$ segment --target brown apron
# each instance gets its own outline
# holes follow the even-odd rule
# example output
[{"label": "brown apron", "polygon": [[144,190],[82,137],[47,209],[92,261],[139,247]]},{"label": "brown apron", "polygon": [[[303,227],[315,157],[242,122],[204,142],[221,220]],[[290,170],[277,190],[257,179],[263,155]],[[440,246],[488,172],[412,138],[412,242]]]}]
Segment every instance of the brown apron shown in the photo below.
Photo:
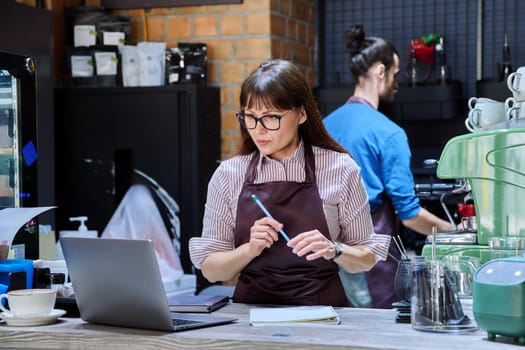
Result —
[{"label": "brown apron", "polygon": [[[392,303],[400,299],[394,292],[394,279],[398,264],[390,255],[395,257],[400,260],[400,253],[391,240],[389,251],[390,254],[385,261],[380,261],[369,271],[365,273],[373,307],[378,308],[392,308]],[[387,196],[383,196],[383,204],[372,213],[372,217],[374,228],[374,232],[378,234],[384,234],[392,236],[397,229],[397,224],[396,215],[391,200]],[[351,96],[346,103],[357,103],[369,105],[370,107],[374,108],[367,100],[356,96]]]},{"label": "brown apron", "polygon": [[[366,272],[366,277],[369,291],[372,301],[373,308],[392,308],[392,303],[401,299],[394,293],[394,280],[398,264],[391,256],[399,260],[401,259],[399,250],[391,240],[389,251],[390,254],[385,261],[379,261],[370,271]],[[372,215],[373,224],[375,233],[393,236],[397,229],[395,212],[392,205],[391,201],[387,196],[383,196],[383,203],[380,207],[376,209]]]},{"label": "brown apron", "polygon": [[[257,304],[304,305],[318,305],[349,306],[338,274],[338,264],[322,258],[307,262],[305,256],[299,257],[293,253],[283,237],[279,235],[279,240],[250,262],[240,273],[233,298],[234,302]],[[278,221],[284,224],[284,230],[290,238],[302,232],[317,229],[328,237],[328,229],[315,179],[315,161],[311,147],[305,144],[305,170],[306,178],[304,183],[282,181],[254,184],[259,153],[254,154],[247,169],[244,184],[238,202],[235,233],[235,246],[237,247],[249,241],[250,237],[250,229],[254,222],[265,215],[251,198],[252,193],[256,195]]]}]

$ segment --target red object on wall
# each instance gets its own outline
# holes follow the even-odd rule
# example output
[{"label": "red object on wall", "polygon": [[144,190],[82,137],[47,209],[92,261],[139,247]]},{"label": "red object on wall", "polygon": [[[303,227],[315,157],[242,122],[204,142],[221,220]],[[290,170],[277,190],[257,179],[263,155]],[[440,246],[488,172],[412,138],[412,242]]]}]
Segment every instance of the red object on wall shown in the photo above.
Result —
[{"label": "red object on wall", "polygon": [[428,46],[423,43],[420,39],[414,39],[410,41],[409,50],[410,53],[414,49],[416,53],[416,58],[418,61],[422,61],[427,63],[431,65],[434,64],[434,56],[435,46],[433,45]]}]

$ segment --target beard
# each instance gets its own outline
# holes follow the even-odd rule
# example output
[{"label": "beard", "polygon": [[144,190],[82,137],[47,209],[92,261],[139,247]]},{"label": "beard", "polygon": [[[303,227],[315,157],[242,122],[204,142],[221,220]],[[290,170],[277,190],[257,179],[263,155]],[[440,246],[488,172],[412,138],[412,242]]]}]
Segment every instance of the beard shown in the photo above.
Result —
[{"label": "beard", "polygon": [[383,95],[379,96],[379,98],[380,102],[387,103],[392,103],[394,100],[395,95],[396,91],[397,90],[392,90],[387,93]]}]

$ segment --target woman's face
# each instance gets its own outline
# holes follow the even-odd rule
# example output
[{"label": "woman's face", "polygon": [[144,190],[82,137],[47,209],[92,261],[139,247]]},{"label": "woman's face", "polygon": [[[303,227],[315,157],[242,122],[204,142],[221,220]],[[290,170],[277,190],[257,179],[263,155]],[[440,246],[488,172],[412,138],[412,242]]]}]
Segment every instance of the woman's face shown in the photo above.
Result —
[{"label": "woman's face", "polygon": [[[260,107],[255,107],[251,108],[246,108],[244,112],[247,122],[251,123],[249,126],[253,125],[254,118],[264,118],[263,122],[268,127],[272,129],[279,128],[276,130],[269,130],[262,125],[261,120],[257,120],[255,128],[247,130],[253,141],[260,152],[269,157],[276,160],[281,160],[290,156],[299,145],[299,125],[306,121],[306,115],[303,108],[300,107],[289,110],[271,109],[255,109]],[[281,117],[279,122],[279,115]]]}]

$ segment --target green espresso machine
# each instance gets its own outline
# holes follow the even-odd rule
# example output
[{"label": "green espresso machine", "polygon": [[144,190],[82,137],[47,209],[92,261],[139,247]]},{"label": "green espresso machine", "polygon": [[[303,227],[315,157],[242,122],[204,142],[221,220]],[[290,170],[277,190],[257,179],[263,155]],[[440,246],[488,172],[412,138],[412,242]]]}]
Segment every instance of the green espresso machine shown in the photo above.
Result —
[{"label": "green espresso machine", "polygon": [[[460,232],[435,234],[435,255],[478,256],[482,265],[473,275],[472,309],[474,317],[479,327],[487,332],[489,340],[493,340],[499,335],[514,337],[521,344],[525,344],[525,257],[515,257],[499,258],[492,255],[489,246],[489,241],[512,237],[509,241],[514,241],[525,236],[525,128],[518,128],[479,132],[451,138],[446,145],[438,162],[437,177],[444,179],[465,179],[469,185],[475,208],[477,230],[473,242],[456,244],[450,242],[465,242],[465,240],[442,240],[449,243],[440,243],[439,236],[464,235]],[[422,255],[428,258],[432,256],[432,243],[424,245]]]},{"label": "green espresso machine", "polygon": [[[454,255],[479,257],[482,264],[490,260],[489,237],[525,237],[525,129],[521,128],[478,132],[459,136],[449,140],[440,157],[437,169],[437,177],[441,179],[465,179],[470,186],[476,214],[477,231],[475,235],[475,239],[468,243],[460,239],[456,240],[439,240],[440,234],[436,235],[435,255]],[[432,256],[432,244],[425,244],[422,251],[422,255],[428,258]],[[444,236],[457,235],[463,235],[460,231],[456,233],[444,234]]]}]

